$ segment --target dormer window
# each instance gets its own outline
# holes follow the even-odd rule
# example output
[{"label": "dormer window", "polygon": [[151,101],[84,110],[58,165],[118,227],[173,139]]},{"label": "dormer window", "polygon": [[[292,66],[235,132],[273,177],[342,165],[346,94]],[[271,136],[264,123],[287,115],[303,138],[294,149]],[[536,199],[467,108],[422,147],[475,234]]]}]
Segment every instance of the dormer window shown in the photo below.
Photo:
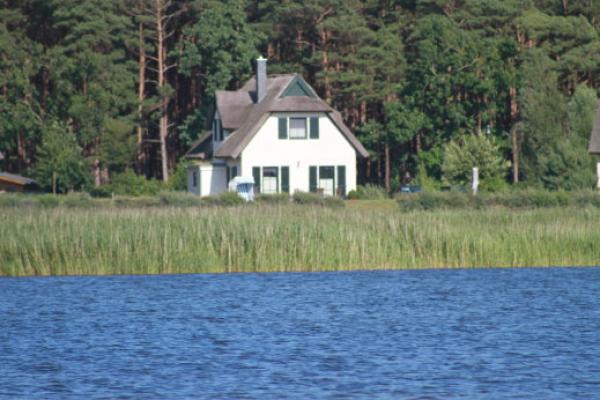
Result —
[{"label": "dormer window", "polygon": [[307,118],[290,118],[289,121],[290,124],[289,129],[289,139],[305,139],[307,134]]},{"label": "dormer window", "polygon": [[312,117],[278,117],[278,139],[319,139],[319,117],[316,116]]},{"label": "dormer window", "polygon": [[224,134],[222,125],[220,119],[219,119],[215,117],[213,120],[213,137],[214,141],[223,141],[224,139]]}]

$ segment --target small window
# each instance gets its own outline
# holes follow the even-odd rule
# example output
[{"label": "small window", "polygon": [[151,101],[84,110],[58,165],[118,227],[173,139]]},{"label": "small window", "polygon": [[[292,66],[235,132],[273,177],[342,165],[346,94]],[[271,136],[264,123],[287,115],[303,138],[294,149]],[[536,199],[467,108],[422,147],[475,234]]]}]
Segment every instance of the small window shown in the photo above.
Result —
[{"label": "small window", "polygon": [[269,194],[278,193],[278,167],[264,167],[262,177],[262,193]]},{"label": "small window", "polygon": [[306,138],[307,134],[307,118],[290,118],[289,123],[290,123],[289,128],[289,137],[292,139],[302,139]]},{"label": "small window", "polygon": [[193,187],[197,187],[198,185],[198,176],[196,171],[194,171],[192,175],[192,185]]}]

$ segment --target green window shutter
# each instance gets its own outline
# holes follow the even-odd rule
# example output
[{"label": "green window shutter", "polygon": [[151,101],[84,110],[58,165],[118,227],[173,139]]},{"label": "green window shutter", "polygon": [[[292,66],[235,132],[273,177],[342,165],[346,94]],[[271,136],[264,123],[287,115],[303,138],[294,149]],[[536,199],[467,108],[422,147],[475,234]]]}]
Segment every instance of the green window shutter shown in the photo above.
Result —
[{"label": "green window shutter", "polygon": [[338,166],[337,168],[338,182],[338,195],[342,197],[346,197],[346,167],[344,166]]},{"label": "green window shutter", "polygon": [[309,191],[312,192],[317,192],[317,167],[315,166],[310,166],[309,169]]},{"label": "green window shutter", "polygon": [[252,170],[253,177],[255,182],[254,186],[255,190],[255,193],[260,193],[260,186],[261,178],[260,167],[253,167]]},{"label": "green window shutter", "polygon": [[278,135],[279,139],[287,139],[288,135],[287,118],[288,117],[279,117],[278,120],[278,130],[279,134]]},{"label": "green window shutter", "polygon": [[290,192],[289,183],[289,168],[288,166],[284,166],[282,167],[281,168],[281,192],[284,193],[288,193]]},{"label": "green window shutter", "polygon": [[228,184],[231,179],[231,170],[229,166],[227,166],[226,169],[226,181]]},{"label": "green window shutter", "polygon": [[310,138],[313,139],[318,139],[319,137],[319,118],[317,117],[311,117],[310,120]]},{"label": "green window shutter", "polygon": [[232,178],[237,177],[238,175],[237,170],[237,166],[233,166],[235,167],[232,167]]}]

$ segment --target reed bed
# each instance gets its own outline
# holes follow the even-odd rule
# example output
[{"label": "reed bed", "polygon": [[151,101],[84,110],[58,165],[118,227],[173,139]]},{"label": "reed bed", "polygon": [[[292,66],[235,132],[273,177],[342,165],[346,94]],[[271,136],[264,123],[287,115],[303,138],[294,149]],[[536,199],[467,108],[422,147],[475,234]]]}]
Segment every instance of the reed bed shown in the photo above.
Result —
[{"label": "reed bed", "polygon": [[60,209],[0,209],[0,275],[9,276],[254,272],[477,267],[498,267],[600,265],[600,210],[595,208],[541,209],[516,211],[500,210],[441,210],[430,212],[373,211],[289,205],[217,208]]}]

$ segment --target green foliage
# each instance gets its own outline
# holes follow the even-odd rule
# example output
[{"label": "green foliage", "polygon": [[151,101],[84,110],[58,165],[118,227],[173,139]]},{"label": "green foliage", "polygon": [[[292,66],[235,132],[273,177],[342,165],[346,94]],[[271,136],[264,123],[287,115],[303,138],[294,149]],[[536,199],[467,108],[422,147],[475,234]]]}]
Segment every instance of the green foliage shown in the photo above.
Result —
[{"label": "green foliage", "polygon": [[423,210],[446,209],[461,209],[471,207],[471,196],[460,192],[439,192],[428,191],[424,192],[411,194],[401,194],[397,196],[397,201],[402,211]]},{"label": "green foliage", "polygon": [[[503,158],[511,161],[514,152],[520,162],[520,181],[529,186],[566,190],[591,187],[594,169],[586,150],[592,91],[600,89],[600,2],[585,0],[420,0],[416,1],[266,0],[260,2],[200,0],[190,2],[174,1],[162,10],[166,26],[164,43],[157,45],[155,7],[166,2],[82,0],[45,1],[22,0],[4,2],[0,15],[0,67],[0,152],[4,153],[3,170],[19,173],[35,172],[47,128],[56,122],[74,137],[74,151],[84,159],[86,172],[107,181],[131,168],[143,176],[158,175],[159,152],[157,142],[160,127],[156,118],[161,96],[167,99],[168,160],[178,159],[209,124],[214,110],[214,90],[239,88],[253,73],[252,60],[260,54],[269,57],[269,73],[300,73],[328,103],[340,111],[348,125],[356,132],[370,153],[369,168],[359,167],[359,181],[398,186],[407,170],[420,181],[420,186],[429,190],[440,186],[445,144],[490,128]],[[157,85],[157,55],[159,48],[166,52],[165,81]],[[503,185],[501,178],[487,179],[483,184],[496,189]],[[176,168],[172,189],[185,188]],[[517,132],[517,143],[510,143],[508,132]],[[94,195],[110,195],[104,188],[94,189]],[[385,163],[391,164],[391,176],[385,177]]]},{"label": "green foliage", "polygon": [[175,191],[187,191],[187,169],[191,164],[191,162],[185,159],[181,159],[177,164],[175,168],[170,177],[168,184],[169,189]]},{"label": "green foliage", "polygon": [[351,191],[348,195],[348,199],[373,200],[377,200],[389,198],[388,194],[383,187],[376,185],[370,184],[365,185],[358,185],[356,190]]},{"label": "green foliage", "polygon": [[400,194],[396,198],[401,210],[407,211],[420,210],[453,209],[475,209],[492,208],[521,209],[564,207],[600,207],[600,193],[588,190],[570,192],[560,191],[552,191],[530,188],[523,190],[514,190],[483,194],[475,196],[466,193],[456,192],[425,192],[413,194]]},{"label": "green foliage", "polygon": [[127,169],[133,167],[134,159],[136,152],[136,146],[135,137],[131,135],[133,127],[130,122],[122,119],[111,119],[106,121],[105,129],[102,133],[100,140],[99,155],[101,163],[112,173],[122,173]]},{"label": "green foliage", "polygon": [[443,167],[444,177],[449,183],[468,186],[472,179],[472,170],[475,166],[479,168],[480,187],[482,191],[496,191],[503,188],[506,185],[504,179],[508,170],[509,163],[503,159],[496,144],[493,139],[483,135],[471,135],[457,140],[453,140],[445,146]]},{"label": "green foliage", "polygon": [[264,204],[268,205],[279,204],[286,204],[290,203],[290,198],[289,194],[285,193],[280,193],[276,194],[258,194],[255,199],[256,204]]},{"label": "green foliage", "polygon": [[88,208],[94,206],[94,202],[93,202],[91,197],[88,193],[82,192],[73,192],[65,195],[61,196],[60,200],[60,204],[65,207],[70,208]]},{"label": "green foliage", "polygon": [[554,190],[560,189],[569,190],[593,187],[594,181],[593,169],[594,158],[587,154],[587,142],[591,128],[597,103],[595,91],[583,86],[579,86],[568,103],[565,97],[557,88],[557,74],[552,70],[553,62],[538,50],[529,54],[524,67],[526,77],[522,99],[522,110],[524,131],[523,148],[523,170],[526,180],[538,186]]},{"label": "green foliage", "polygon": [[425,165],[426,164],[422,162],[417,165],[417,174],[415,180],[416,185],[420,186],[423,191],[435,191],[441,189],[441,182],[431,177],[427,172]]},{"label": "green foliage", "polygon": [[133,171],[128,170],[120,174],[113,175],[110,185],[106,185],[106,190],[110,191],[111,194],[126,196],[142,196],[155,195],[165,188],[161,181],[151,179],[147,179],[134,173]]},{"label": "green foliage", "polygon": [[335,208],[344,207],[345,205],[344,201],[338,198],[325,196],[318,194],[314,193],[300,192],[295,192],[292,197],[292,199],[295,204],[304,205],[322,206],[326,207]]},{"label": "green foliage", "polygon": [[246,201],[240,197],[237,193],[233,192],[224,192],[220,194],[215,196],[207,196],[202,198],[203,204],[210,206],[229,207],[236,206],[240,206],[246,204]]},{"label": "green foliage", "polygon": [[91,179],[88,167],[81,153],[81,149],[77,144],[74,136],[69,132],[68,128],[57,122],[51,122],[45,129],[42,139],[42,143],[38,150],[37,162],[35,166],[34,174],[41,187],[46,190],[52,190],[54,182],[57,192],[63,192],[82,189],[88,185]]},{"label": "green foliage", "polygon": [[198,196],[185,192],[168,191],[164,191],[157,194],[161,204],[164,205],[176,207],[197,207],[203,205],[203,200]]}]

